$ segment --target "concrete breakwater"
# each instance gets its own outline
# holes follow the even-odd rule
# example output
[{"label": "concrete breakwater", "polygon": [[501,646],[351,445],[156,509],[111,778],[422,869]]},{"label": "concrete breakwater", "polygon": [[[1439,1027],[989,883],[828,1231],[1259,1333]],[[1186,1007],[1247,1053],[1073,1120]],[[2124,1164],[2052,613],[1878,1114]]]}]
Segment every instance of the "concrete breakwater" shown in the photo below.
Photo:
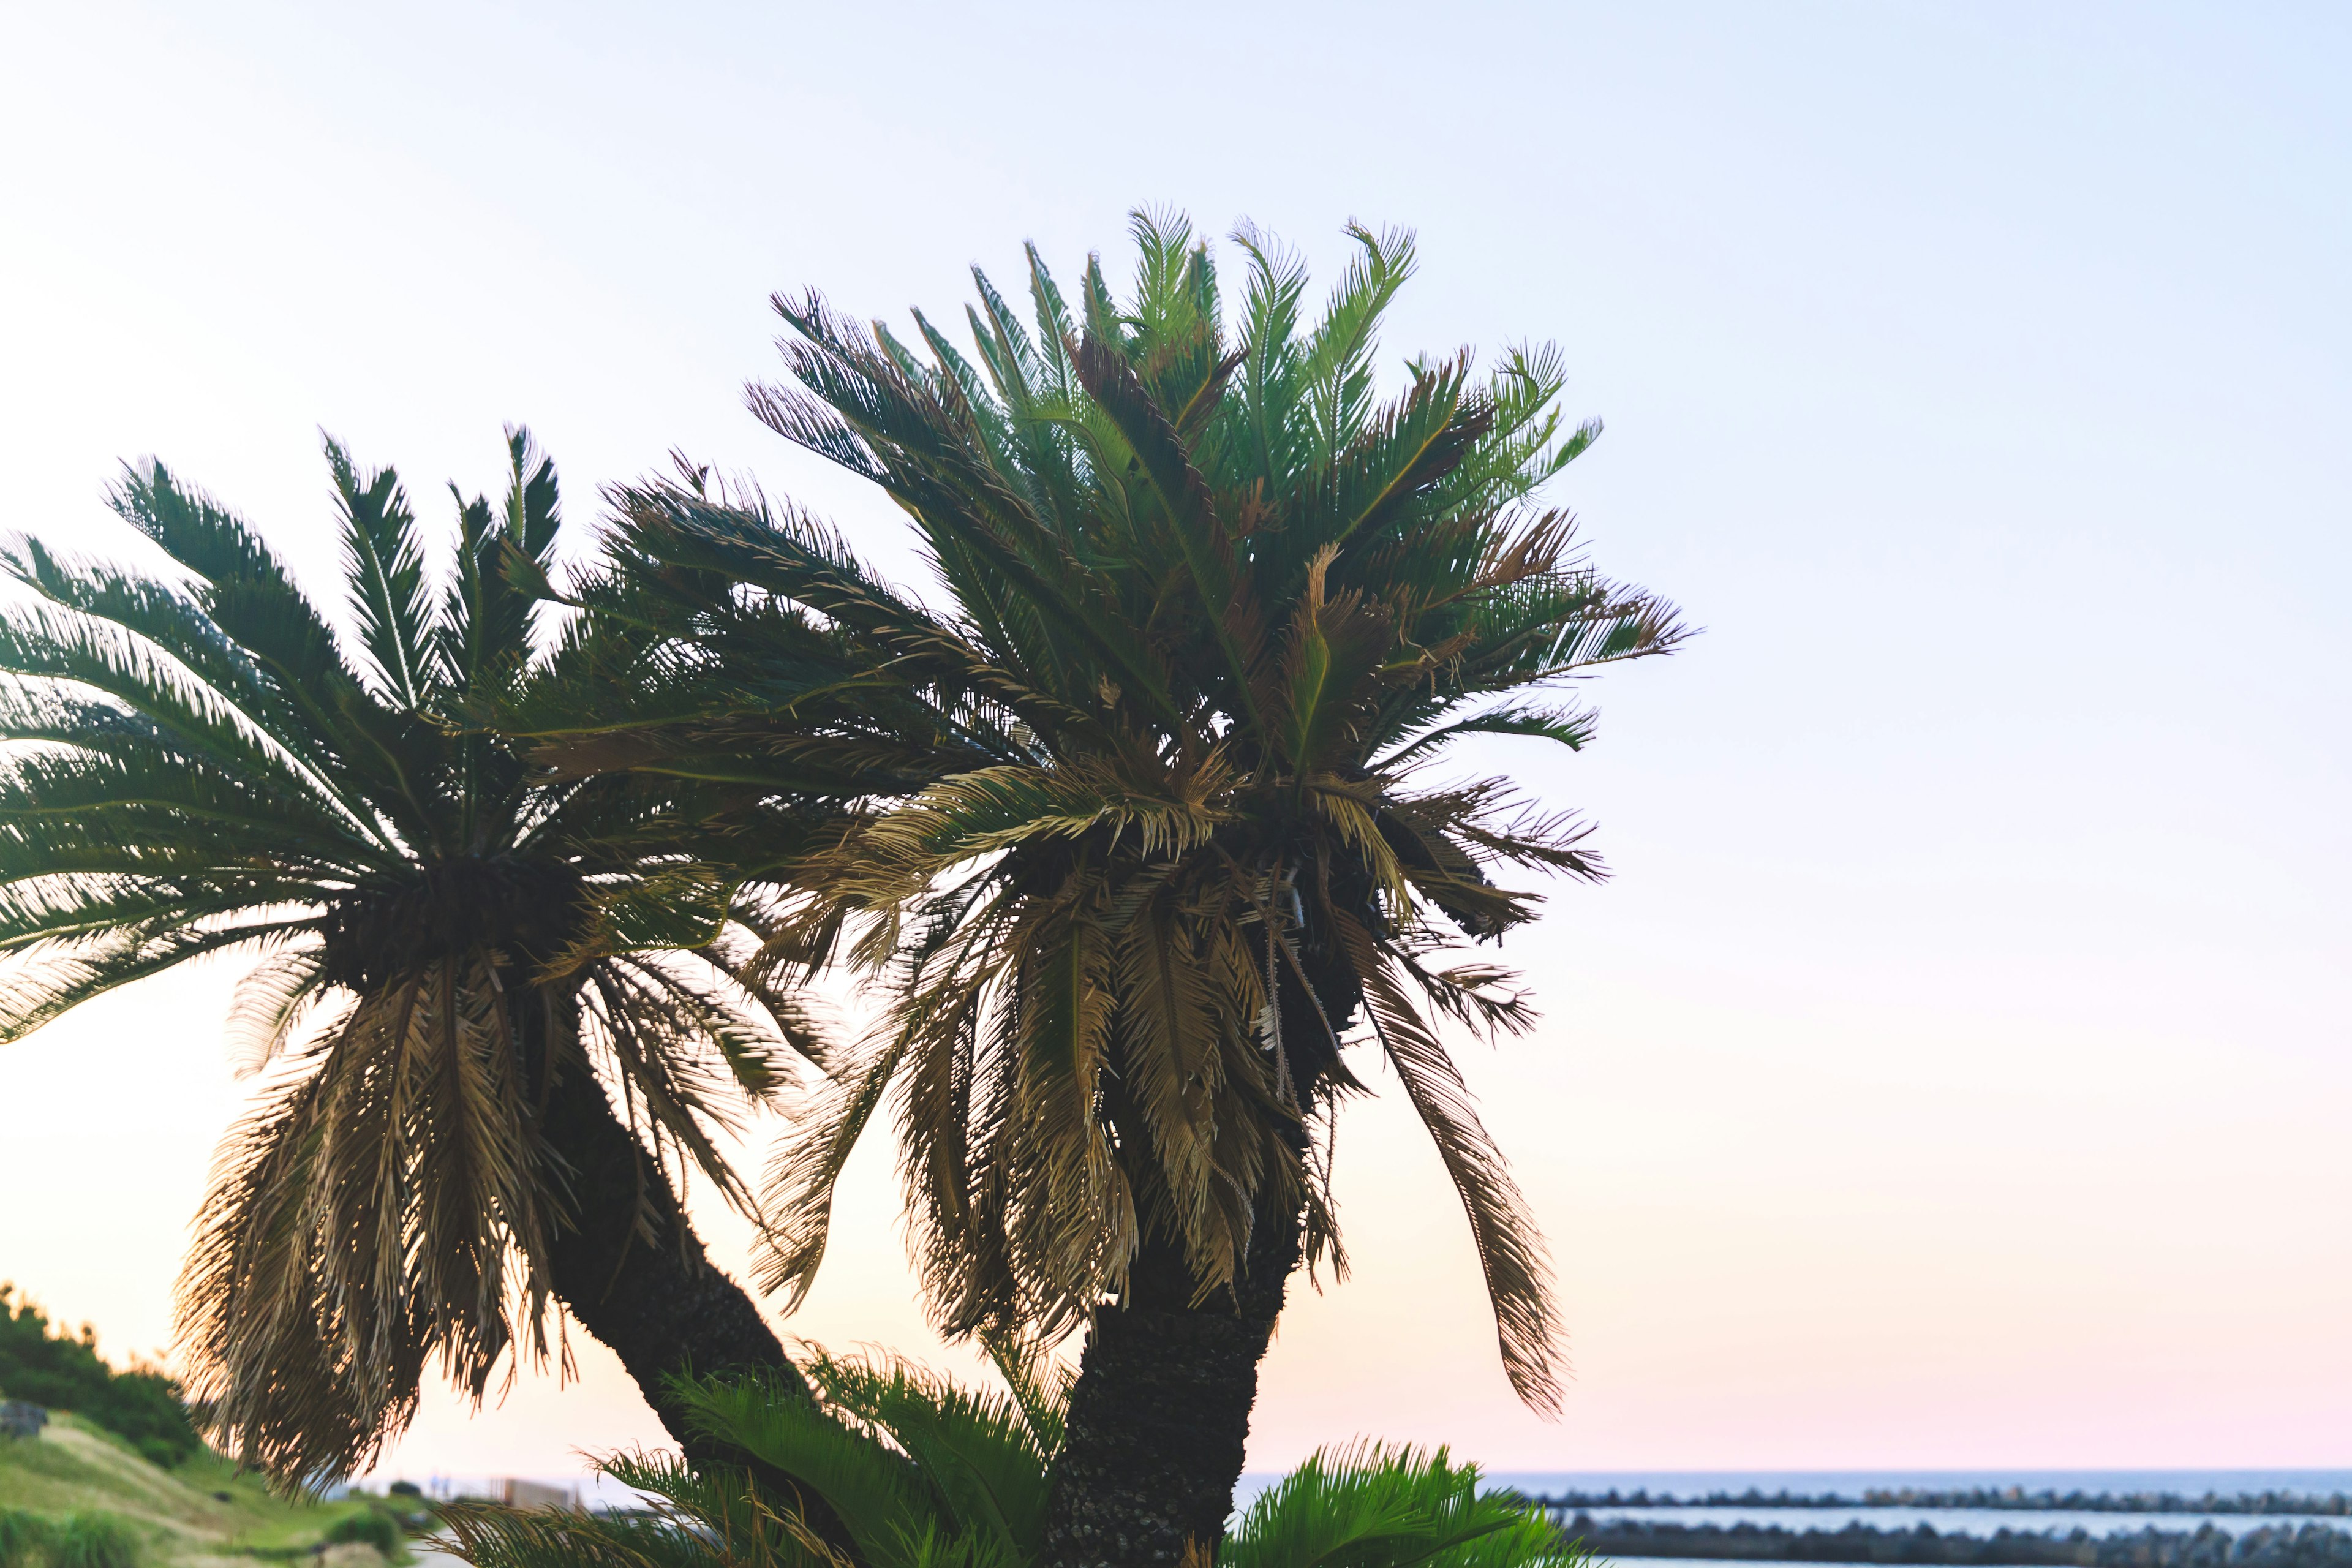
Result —
[{"label": "concrete breakwater", "polygon": [[1646,1490],[1572,1491],[1531,1497],[1530,1501],[1555,1510],[1715,1507],[1753,1509],[1796,1509],[1906,1507],[1926,1510],[2258,1515],[2352,1516],[2352,1497],[2345,1494],[2308,1495],[2278,1490],[2195,1497],[2175,1492],[2138,1492],[2028,1490],[2020,1487],[1948,1489],[1866,1488],[1856,1493],[1796,1493],[1784,1489],[1768,1494],[1753,1487],[1738,1493],[1719,1490],[1687,1496]]},{"label": "concrete breakwater", "polygon": [[1938,1532],[1929,1526],[1886,1531],[1854,1523],[1838,1531],[1794,1530],[1743,1522],[1727,1526],[1656,1523],[1615,1518],[1599,1521],[1580,1511],[1562,1523],[1563,1531],[1601,1557],[1696,1558],[1764,1562],[1937,1564],[2032,1565],[2035,1568],[2352,1568],[2352,1531],[2310,1523],[2265,1527],[2234,1534],[2206,1525],[2194,1531],[2146,1530],[2099,1536],[2078,1530],[2066,1535],[2002,1529],[1989,1536]]}]

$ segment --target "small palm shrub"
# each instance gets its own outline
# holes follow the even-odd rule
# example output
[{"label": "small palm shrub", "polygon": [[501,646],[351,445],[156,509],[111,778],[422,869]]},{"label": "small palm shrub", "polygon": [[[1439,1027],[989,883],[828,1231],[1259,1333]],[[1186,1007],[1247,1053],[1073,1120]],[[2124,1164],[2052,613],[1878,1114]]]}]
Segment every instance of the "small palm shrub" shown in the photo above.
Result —
[{"label": "small palm shrub", "polygon": [[[1042,1556],[1045,1511],[1062,1447],[1068,1381],[1000,1352],[1009,1394],[975,1393],[896,1356],[838,1358],[819,1352],[804,1369],[814,1401],[762,1376],[680,1380],[677,1393],[715,1447],[733,1455],[737,1464],[688,1467],[667,1456],[614,1455],[599,1468],[646,1497],[646,1512],[606,1516],[456,1504],[445,1513],[459,1556],[478,1568],[1031,1568]],[[1257,1500],[1224,1537],[1215,1559],[1229,1568],[1585,1568],[1588,1554],[1515,1499],[1480,1492],[1477,1468],[1410,1447],[1369,1444],[1316,1456]],[[821,1538],[803,1510],[820,1501],[847,1530],[849,1554]]]},{"label": "small palm shrub", "polygon": [[1322,1450],[1255,1500],[1227,1534],[1218,1559],[1223,1568],[1578,1568],[1589,1555],[1537,1512],[1512,1497],[1478,1491],[1480,1473],[1475,1465],[1452,1463],[1445,1448],[1428,1454],[1405,1447],[1367,1443],[1333,1453]]}]

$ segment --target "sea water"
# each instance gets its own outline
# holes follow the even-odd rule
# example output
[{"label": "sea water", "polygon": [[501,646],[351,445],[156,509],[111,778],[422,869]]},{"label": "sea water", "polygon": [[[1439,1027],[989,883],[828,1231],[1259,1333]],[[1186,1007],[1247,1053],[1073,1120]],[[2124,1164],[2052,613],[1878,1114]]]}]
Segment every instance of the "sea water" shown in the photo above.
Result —
[{"label": "sea water", "polygon": [[[1749,1523],[1797,1531],[1812,1529],[1835,1531],[1853,1522],[1883,1531],[1910,1531],[1925,1523],[1938,1532],[1989,1536],[2001,1530],[2069,1534],[2078,1528],[2094,1536],[2154,1530],[2193,1532],[2207,1522],[2232,1535],[2264,1527],[2311,1522],[2352,1531],[2352,1516],[2010,1509],[1942,1509],[1896,1506],[1780,1507],[1737,1503],[1691,1507],[1690,1500],[1715,1493],[1854,1497],[1872,1491],[1954,1491],[1985,1489],[2116,1496],[2156,1492],[2188,1499],[2279,1492],[2315,1498],[2352,1495],[2352,1469],[2279,1469],[1687,1471],[1489,1471],[1485,1478],[1489,1489],[1511,1489],[1531,1497],[1640,1491],[1683,1500],[1679,1506],[1587,1506],[1595,1521],[1620,1519],[1691,1525]],[[1241,1508],[1280,1478],[1270,1474],[1245,1475],[1235,1502]]]}]

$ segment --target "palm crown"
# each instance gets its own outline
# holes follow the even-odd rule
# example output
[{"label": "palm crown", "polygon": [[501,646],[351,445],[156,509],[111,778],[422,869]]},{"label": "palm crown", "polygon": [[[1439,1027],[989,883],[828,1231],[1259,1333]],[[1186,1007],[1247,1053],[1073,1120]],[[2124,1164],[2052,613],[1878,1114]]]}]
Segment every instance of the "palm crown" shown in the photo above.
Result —
[{"label": "palm crown", "polygon": [[1668,651],[1682,635],[1670,606],[1586,568],[1566,517],[1528,499],[1598,433],[1562,420],[1558,353],[1515,349],[1482,378],[1466,357],[1413,362],[1399,395],[1380,397],[1373,372],[1377,323],[1413,264],[1410,237],[1353,230],[1361,251],[1318,321],[1304,319],[1304,271],[1249,230],[1240,320],[1228,328],[1213,259],[1181,221],[1144,216],[1135,293],[1118,301],[1092,261],[1073,303],[1031,252],[1034,331],[976,269],[975,362],[918,315],[927,357],[807,298],[778,300],[796,385],[754,388],[754,408],[779,433],[880,486],[910,517],[950,602],[936,610],[883,582],[826,526],[695,476],[623,490],[611,567],[582,596],[614,632],[635,707],[591,724],[524,712],[520,727],[572,735],[554,753],[572,771],[622,767],[838,805],[831,847],[776,874],[798,888],[803,932],[856,931],[858,955],[896,975],[889,1026],[779,1161],[770,1284],[804,1289],[822,1255],[830,1188],[849,1150],[895,1085],[921,1261],[937,1315],[950,1332],[1065,1330],[1126,1286],[1130,1263],[1158,1237],[1180,1247],[1200,1299],[1233,1284],[1269,1216],[1304,1216],[1308,1254],[1338,1255],[1317,1131],[1357,1082],[1341,1052],[1358,1010],[1434,1140],[1470,1218],[1515,1386],[1539,1405],[1556,1393],[1542,1247],[1438,1036],[1441,1019],[1515,1033],[1533,1017],[1503,970],[1442,955],[1530,919],[1538,900],[1489,880],[1498,867],[1597,877],[1573,822],[1528,815],[1499,781],[1441,784],[1427,770],[1456,736],[1499,731],[1581,745],[1590,717],[1547,689],[1593,665]]},{"label": "palm crown", "polygon": [[711,1135],[743,1094],[764,1097],[777,1078],[766,1041],[800,1025],[782,998],[740,983],[717,925],[705,921],[684,958],[588,943],[596,900],[615,888],[674,883],[677,791],[537,782],[508,743],[462,721],[542,679],[530,597],[509,584],[501,560],[547,561],[559,531],[554,469],[515,431],[505,506],[459,497],[456,569],[437,590],[397,477],[362,471],[329,442],[355,637],[340,637],[251,530],[153,464],[131,471],[113,508],[185,571],[182,584],[65,558],[27,539],[0,560],[32,597],[0,616],[0,735],[16,742],[0,770],[0,945],[16,960],[0,1012],[0,1037],[19,1037],[84,1000],[209,952],[259,955],[234,1001],[231,1033],[251,1069],[283,1058],[261,1106],[225,1145],[181,1290],[194,1391],[244,1457],[290,1478],[347,1471],[404,1422],[431,1359],[478,1396],[503,1355],[547,1350],[548,1250],[571,1175],[536,1121],[557,1079],[600,1070],[621,1089],[641,1136],[740,1194]]}]

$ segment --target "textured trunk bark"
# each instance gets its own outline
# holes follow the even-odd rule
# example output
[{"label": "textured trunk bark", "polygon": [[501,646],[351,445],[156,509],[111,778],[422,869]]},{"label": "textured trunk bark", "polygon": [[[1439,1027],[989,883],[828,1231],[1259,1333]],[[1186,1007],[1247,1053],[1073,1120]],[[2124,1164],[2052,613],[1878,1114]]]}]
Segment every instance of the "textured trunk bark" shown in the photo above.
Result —
[{"label": "textured trunk bark", "polygon": [[[689,1463],[727,1465],[747,1470],[772,1493],[797,1499],[811,1528],[849,1563],[861,1561],[845,1526],[820,1497],[763,1463],[697,1433],[665,1384],[671,1374],[759,1371],[808,1397],[809,1387],[743,1289],[709,1261],[665,1174],[614,1114],[602,1087],[576,1062],[549,1087],[541,1125],[542,1137],[570,1167],[571,1206],[551,1240],[550,1266],[553,1291],[584,1330],[614,1352]],[[631,1228],[640,1212],[651,1213],[655,1235],[650,1242]]]},{"label": "textured trunk bark", "polygon": [[[582,1326],[617,1355],[673,1438],[695,1458],[698,1447],[664,1380],[674,1373],[761,1370],[806,1392],[806,1385],[745,1290],[709,1260],[664,1173],[615,1116],[600,1085],[581,1069],[562,1073],[547,1099],[541,1135],[570,1167],[571,1212],[555,1229],[550,1259],[552,1288]],[[655,1234],[650,1241],[631,1232],[640,1213],[651,1214]]]},{"label": "textured trunk bark", "polygon": [[1127,1300],[1096,1312],[1068,1413],[1066,1443],[1049,1510],[1044,1561],[1048,1568],[1180,1568],[1190,1549],[1209,1562],[1217,1550],[1242,1466],[1257,1377],[1300,1247],[1299,1216],[1275,1212],[1257,1216],[1245,1277],[1234,1297],[1192,1306],[1193,1282],[1179,1248],[1160,1239],[1148,1245],[1133,1267]]},{"label": "textured trunk bark", "polygon": [[[506,992],[525,1089],[539,1103],[539,1137],[562,1165],[548,1261],[551,1289],[582,1327],[615,1353],[670,1435],[693,1459],[703,1447],[665,1383],[674,1374],[765,1371],[806,1395],[808,1387],[746,1291],[710,1263],[659,1163],[646,1155],[635,1135],[620,1121],[581,1051],[576,1002],[535,985]],[[637,1233],[642,1219],[653,1234]]]}]

